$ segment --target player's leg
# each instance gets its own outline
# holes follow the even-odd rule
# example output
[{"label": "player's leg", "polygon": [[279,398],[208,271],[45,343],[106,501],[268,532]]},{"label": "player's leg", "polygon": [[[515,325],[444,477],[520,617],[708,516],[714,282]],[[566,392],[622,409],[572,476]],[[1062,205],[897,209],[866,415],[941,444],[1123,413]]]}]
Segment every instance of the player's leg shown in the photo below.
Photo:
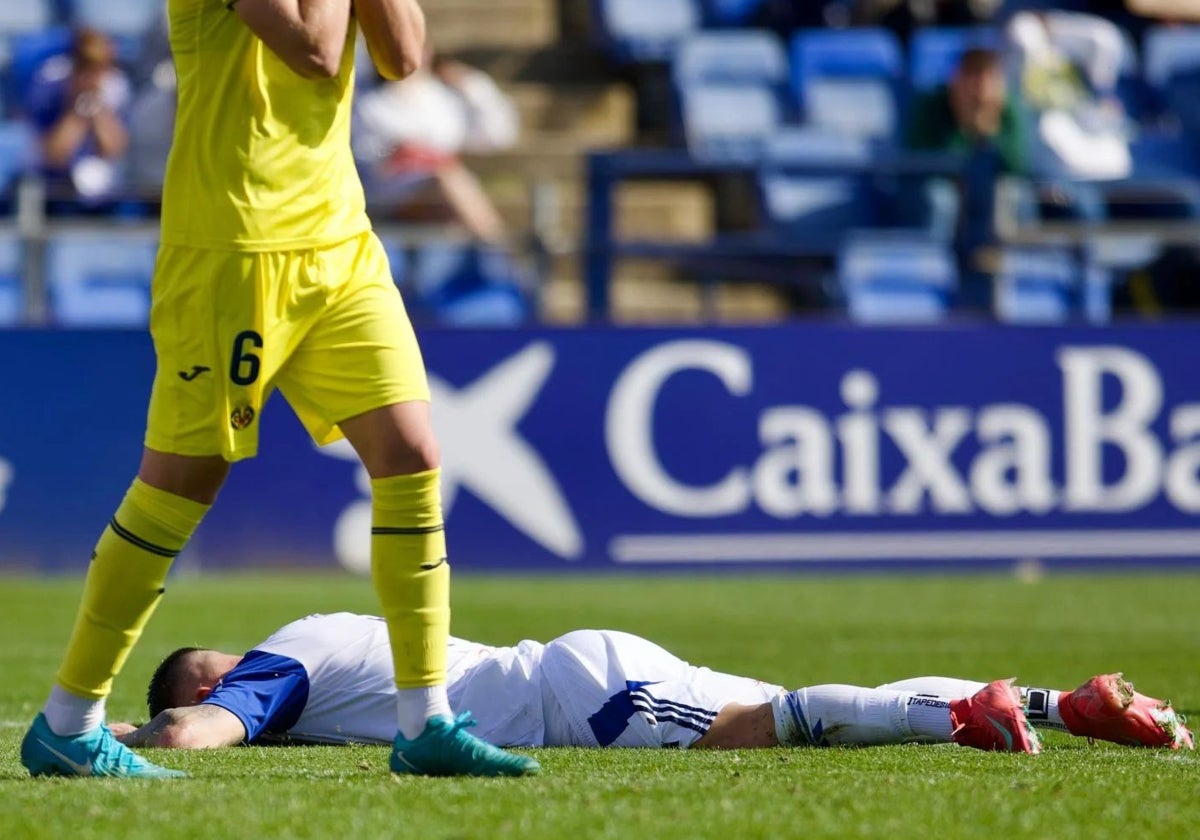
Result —
[{"label": "player's leg", "polygon": [[[158,364],[147,417],[146,446],[139,472],[95,548],[76,622],[50,699],[22,746],[22,761],[33,774],[148,776],[166,774],[116,742],[103,724],[105,701],[113,682],[161,598],[170,565],[207,512],[228,472],[228,461],[254,453],[257,426],[234,422],[230,413],[246,419],[245,405],[260,406],[267,362],[253,361],[254,378],[240,372],[241,383],[227,379],[235,335],[255,325],[256,260],[242,255],[162,247],[157,260],[151,326]],[[218,313],[241,311],[249,323],[225,323]]]},{"label": "player's leg", "polygon": [[867,688],[845,685],[824,685],[799,689],[779,696],[772,701],[779,743],[786,746],[860,746],[903,743],[908,741],[951,742],[987,750],[999,750],[1035,753],[1039,751],[1039,743],[1024,714],[1019,693],[1006,681],[995,681],[968,696],[950,699],[887,688]]},{"label": "player's leg", "polygon": [[453,721],[445,689],[446,648],[449,631],[449,573],[440,498],[438,450],[430,415],[428,388],[421,355],[380,244],[371,234],[309,255],[305,269],[329,283],[327,306],[279,375],[279,387],[319,444],[344,434],[359,454],[372,480],[372,577],[390,633],[397,686],[398,737],[392,763],[393,771],[448,775],[520,775],[538,770],[534,760],[502,752],[463,732],[466,720]]},{"label": "player's leg", "polygon": [[[1186,724],[1169,703],[1140,694],[1119,673],[1094,676],[1072,692],[1029,686],[1018,687],[1025,704],[1026,715],[1032,725],[1056,730],[1079,736],[1138,746],[1164,746],[1176,749],[1194,749],[1194,739]],[[982,687],[983,683],[944,677],[918,677],[880,687],[946,698],[967,697]]]},{"label": "player's leg", "polygon": [[445,647],[449,632],[449,572],[440,499],[438,450],[427,402],[407,402],[377,409],[339,423],[372,478],[372,578],[389,630],[396,672],[398,729],[407,739],[418,738],[430,718],[452,716],[445,688]]},{"label": "player's leg", "polygon": [[95,728],[103,721],[105,699],[111,691],[112,684],[162,596],[170,566],[208,510],[228,471],[228,464],[218,456],[205,458],[170,455],[145,449],[139,473],[95,546],[76,620],[52,696],[44,711],[50,729],[60,735],[78,735]]},{"label": "player's leg", "polygon": [[569,633],[546,644],[539,667],[543,691],[543,712],[547,746],[623,747],[774,746],[764,735],[774,733],[768,699],[782,691],[780,687],[691,666],[656,644],[630,634],[613,631],[580,630]]},{"label": "player's leg", "polygon": [[705,735],[690,746],[694,749],[746,749],[776,747],[780,745],[775,710],[770,701],[753,705],[731,703],[721,708]]},{"label": "player's leg", "polygon": [[42,712],[22,744],[22,762],[33,775],[92,775],[142,777],[167,777],[180,774],[150,764],[114,740],[104,724],[105,704],[115,679],[161,599],[169,567],[207,511],[229,467],[223,459],[184,459],[146,450],[139,472],[94,549],[74,627],[54,686]]}]

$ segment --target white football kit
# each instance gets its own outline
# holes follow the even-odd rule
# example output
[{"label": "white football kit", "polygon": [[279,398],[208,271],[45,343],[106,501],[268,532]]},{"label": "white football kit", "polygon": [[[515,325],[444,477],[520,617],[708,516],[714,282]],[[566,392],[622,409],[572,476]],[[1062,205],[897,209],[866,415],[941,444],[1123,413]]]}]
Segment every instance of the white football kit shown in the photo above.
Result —
[{"label": "white football kit", "polygon": [[[692,666],[657,645],[633,635],[615,631],[577,630],[545,644],[524,640],[514,647],[492,647],[451,637],[449,644],[447,676],[450,705],[456,713],[471,711],[479,724],[473,734],[501,746],[688,747],[704,735],[722,707],[730,703],[757,704],[769,701],[784,691],[781,687]],[[243,722],[249,742],[279,739],[317,743],[391,743],[396,731],[394,671],[386,624],[381,618],[345,613],[309,616],[284,627],[245,655],[204,702],[229,710]]]}]

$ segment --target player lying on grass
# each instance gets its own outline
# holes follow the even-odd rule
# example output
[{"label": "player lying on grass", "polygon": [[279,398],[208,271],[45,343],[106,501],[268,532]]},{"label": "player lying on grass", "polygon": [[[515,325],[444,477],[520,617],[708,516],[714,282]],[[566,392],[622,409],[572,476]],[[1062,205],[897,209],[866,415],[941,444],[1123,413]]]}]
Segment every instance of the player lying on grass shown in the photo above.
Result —
[{"label": "player lying on grass", "polygon": [[[494,647],[451,638],[447,685],[451,704],[459,714],[455,726],[476,726],[484,741],[512,746],[737,748],[892,744],[911,741],[956,743],[987,750],[1038,753],[1040,741],[1029,723],[1121,744],[1194,748],[1192,736],[1169,704],[1140,695],[1118,674],[1100,675],[1070,692],[934,677],[917,678],[874,688],[827,684],[788,692],[782,687],[692,666],[647,640],[623,632],[578,630],[544,644],[526,640],[513,647]],[[153,676],[147,696],[152,721],[141,727],[113,724],[121,741],[132,746],[201,748],[280,740],[302,743],[389,743],[394,733],[394,685],[388,635],[382,618],[343,613],[311,616],[289,624],[243,656],[187,647],[168,655]]]}]

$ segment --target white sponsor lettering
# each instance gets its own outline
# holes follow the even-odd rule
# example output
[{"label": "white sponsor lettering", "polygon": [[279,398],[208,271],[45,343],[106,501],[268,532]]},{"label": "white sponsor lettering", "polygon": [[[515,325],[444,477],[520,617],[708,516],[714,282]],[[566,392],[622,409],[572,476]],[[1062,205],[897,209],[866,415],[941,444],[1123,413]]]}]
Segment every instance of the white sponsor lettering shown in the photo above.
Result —
[{"label": "white sponsor lettering", "polygon": [[970,471],[971,495],[982,509],[995,516],[1009,516],[1024,510],[1034,513],[1045,513],[1054,507],[1057,496],[1051,476],[1051,444],[1049,427],[1040,414],[1027,406],[1016,404],[996,404],[983,409],[979,414],[976,426],[979,443],[986,448],[975,458]]},{"label": "white sponsor lettering", "polygon": [[971,429],[971,414],[966,408],[940,409],[932,413],[932,425],[927,421],[924,411],[914,408],[898,408],[887,411],[884,415],[883,426],[902,453],[908,464],[889,494],[891,511],[901,514],[915,514],[923,510],[923,499],[927,490],[935,510],[946,513],[969,513],[972,509],[970,494],[951,461],[954,451]]},{"label": "white sponsor lettering", "polygon": [[689,487],[675,480],[661,465],[653,438],[653,412],[658,394],[667,380],[680,371],[697,370],[712,373],[735,397],[748,395],[752,382],[752,364],[749,354],[739,347],[714,341],[684,340],[660,345],[646,352],[629,365],[614,385],[606,415],[605,434],[612,465],[627,488],[647,505],[679,516],[700,518],[721,516],[744,510],[750,502],[748,471],[742,468],[733,469],[719,481],[707,487]]},{"label": "white sponsor lettering", "polygon": [[[1144,506],[1157,494],[1161,482],[1162,448],[1149,428],[1161,409],[1163,398],[1161,383],[1155,368],[1146,358],[1131,350],[1114,347],[1064,348],[1059,353],[1059,364],[1063,372],[1066,457],[1065,508],[1074,511],[1128,511]],[[1106,445],[1120,450],[1125,459],[1125,471],[1121,480],[1105,485],[1102,479],[1103,457]],[[1103,405],[1103,383],[1108,377],[1120,385],[1121,397],[1117,405],[1106,412]]]},{"label": "white sponsor lettering", "polygon": [[[929,514],[959,516],[981,512],[997,517],[1054,513],[1125,513],[1139,510],[1161,497],[1183,513],[1200,513],[1200,404],[1177,404],[1166,414],[1162,377],[1150,359],[1128,347],[1062,346],[1055,357],[1063,402],[1062,426],[1033,406],[1009,401],[978,406],[889,404],[877,375],[866,369],[847,370],[838,392],[846,410],[829,413],[806,404],[763,405],[753,428],[713,424],[711,481],[685,482],[664,463],[655,419],[665,387],[683,371],[711,377],[722,389],[714,399],[738,401],[754,397],[754,360],[746,349],[724,341],[691,339],[659,343],[633,359],[613,383],[604,419],[604,441],[615,475],[633,496],[655,511],[691,520],[734,516],[755,509],[778,520],[842,515],[903,518]],[[431,375],[435,425],[443,445],[443,499],[449,512],[461,486],[545,550],[567,560],[583,556],[584,541],[572,512],[545,460],[517,428],[544,388],[555,361],[553,347],[537,341],[459,389]],[[1173,556],[1194,543],[1195,531],[1106,533],[1061,531],[864,534],[618,535],[609,547],[618,562],[843,559],[974,556]],[[336,553],[346,566],[369,569],[370,486],[361,466],[356,477],[362,497],[344,510],[335,530]],[[730,460],[729,435],[756,435],[756,455]],[[720,403],[693,406],[700,432],[706,434],[705,417],[720,416]],[[0,460],[0,505],[11,470]],[[326,448],[334,457],[356,458],[349,446]]]},{"label": "white sponsor lettering", "polygon": [[1170,431],[1174,442],[1185,445],[1176,450],[1167,463],[1165,485],[1167,496],[1175,507],[1189,513],[1200,513],[1200,405],[1183,406],[1172,413]]},{"label": "white sponsor lettering", "polygon": [[[981,511],[997,516],[1047,513],[1055,509],[1081,513],[1128,512],[1144,508],[1162,493],[1179,511],[1200,512],[1200,404],[1176,405],[1168,419],[1171,442],[1162,441],[1153,429],[1164,409],[1163,385],[1157,369],[1148,358],[1123,346],[1063,347],[1057,354],[1063,397],[1062,488],[1054,483],[1055,452],[1050,420],[1031,406],[1008,402],[979,406],[879,406],[880,384],[872,372],[852,369],[842,379],[839,393],[848,410],[834,418],[806,405],[768,406],[757,423],[760,454],[750,463],[724,465],[721,479],[702,485],[685,484],[661,462],[654,437],[654,417],[661,391],[676,374],[694,370],[714,376],[734,399],[752,395],[754,378],[751,355],[736,345],[712,340],[683,340],[659,344],[636,358],[619,377],[612,390],[605,423],[606,446],[617,475],[634,497],[662,512],[687,518],[709,518],[740,514],[754,507],[777,519],[835,514],[914,516],[927,512],[959,516]],[[882,478],[881,453],[885,445],[900,453],[902,468],[886,487]],[[730,448],[715,440],[709,451],[717,458]],[[1119,454],[1122,470],[1113,475],[1112,455]],[[697,405],[698,414],[712,409]]]}]

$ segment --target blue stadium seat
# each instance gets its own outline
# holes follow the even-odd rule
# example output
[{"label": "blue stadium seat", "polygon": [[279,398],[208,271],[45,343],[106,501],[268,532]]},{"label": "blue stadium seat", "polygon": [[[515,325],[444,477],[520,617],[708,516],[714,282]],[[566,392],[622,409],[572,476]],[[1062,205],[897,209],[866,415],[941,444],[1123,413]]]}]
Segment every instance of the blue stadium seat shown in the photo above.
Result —
[{"label": "blue stadium seat", "polygon": [[51,0],[10,0],[10,2],[0,3],[0,40],[17,34],[40,31],[54,24],[54,11]]},{"label": "blue stadium seat", "polygon": [[68,52],[71,47],[73,37],[70,29],[65,27],[52,27],[47,29],[24,33],[13,37],[10,42],[11,48],[11,57],[7,75],[6,97],[8,105],[8,113],[17,114],[23,112],[26,104],[25,100],[37,70],[48,58]]},{"label": "blue stadium seat", "polygon": [[394,282],[402,288],[409,282],[409,263],[408,246],[406,242],[383,233],[378,233],[381,242],[387,255]]},{"label": "blue stadium seat", "polygon": [[783,44],[774,33],[762,29],[708,32],[689,37],[679,45],[672,68],[675,85],[681,89],[694,84],[757,84],[780,88],[786,85],[788,77],[788,60]]},{"label": "blue stadium seat", "polygon": [[769,87],[758,85],[693,85],[681,92],[681,106],[684,131],[689,150],[697,157],[712,160],[754,161],[760,158],[768,140],[782,125],[781,109],[777,96]]},{"label": "blue stadium seat", "polygon": [[761,30],[738,30],[706,33],[690,37],[681,43],[671,68],[680,105],[685,138],[694,153],[709,157],[749,159],[759,153],[761,142],[786,120],[787,111],[788,59],[781,40],[773,33]]},{"label": "blue stadium seat", "polygon": [[37,152],[36,139],[30,127],[22,121],[0,121],[0,200],[9,194],[17,177],[34,162]]},{"label": "blue stadium seat", "polygon": [[148,321],[150,302],[150,287],[157,247],[157,238],[154,233],[116,230],[92,230],[58,233],[48,243],[46,257],[47,282],[53,322],[63,326],[112,327],[144,327]]},{"label": "blue stadium seat", "polygon": [[16,233],[0,232],[0,328],[19,326],[23,317],[24,301],[21,265],[21,246]]},{"label": "blue stadium seat", "polygon": [[1146,35],[1144,53],[1144,88],[1149,112],[1153,115],[1168,115],[1179,121],[1188,136],[1183,139],[1186,144],[1194,149],[1200,137],[1200,103],[1197,99],[1200,85],[1200,27],[1157,27]]},{"label": "blue stadium seat", "polygon": [[894,136],[899,122],[899,88],[904,72],[902,49],[898,40],[891,32],[882,29],[803,30],[793,37],[791,45],[792,66],[791,75],[792,86],[809,123],[853,135]]},{"label": "blue stadium seat", "polygon": [[702,18],[697,0],[592,0],[600,31],[613,56],[622,61],[643,62],[667,61],[672,57],[679,42],[701,28]]},{"label": "blue stadium seat", "polygon": [[1083,278],[1077,259],[1068,250],[1051,248],[1041,249],[1015,248],[1005,250],[1001,256],[1000,269],[995,278],[994,297],[995,314],[1000,320],[1013,323],[1038,324],[1060,323],[1069,319],[1080,307]]},{"label": "blue stadium seat", "polygon": [[765,160],[759,174],[758,183],[762,213],[775,231],[785,236],[805,235],[810,238],[830,237],[835,243],[845,229],[874,226],[880,222],[880,203],[868,171],[876,151],[875,145],[867,138],[846,136],[810,126],[780,130],[765,143]]},{"label": "blue stadium seat", "polygon": [[527,321],[531,315],[530,307],[517,281],[517,272],[509,257],[501,251],[454,241],[431,241],[416,248],[409,303],[419,321],[423,317],[443,325],[465,327],[492,327],[513,326]]},{"label": "blue stadium seat", "polygon": [[164,4],[161,0],[121,0],[117,3],[110,0],[70,0],[72,21],[77,25],[89,26],[113,35],[129,37],[138,37],[145,33],[152,27],[163,12]]},{"label": "blue stadium seat", "polygon": [[998,49],[1002,48],[1002,38],[996,30],[988,28],[929,28],[919,30],[915,33],[910,45],[910,61],[909,82],[914,91],[923,92],[939,87],[949,81],[957,67],[963,53],[972,48],[978,47]]},{"label": "blue stadium seat", "polygon": [[1124,107],[1127,115],[1132,119],[1139,120],[1146,115],[1149,104],[1148,90],[1142,71],[1142,64],[1137,42],[1129,32],[1121,30],[1124,47],[1121,59],[1121,67],[1117,82],[1116,95]]},{"label": "blue stadium seat", "polygon": [[921,324],[937,322],[945,318],[958,283],[958,273],[953,254],[948,244],[925,236],[921,232],[897,230],[873,231],[864,230],[851,233],[843,242],[838,261],[838,278],[850,318],[862,323]]},{"label": "blue stadium seat", "polygon": [[846,229],[879,224],[879,203],[866,174],[800,175],[767,168],[759,175],[758,182],[763,212],[773,228],[783,235],[802,236],[809,241],[838,237]]},{"label": "blue stadium seat", "polygon": [[878,148],[869,138],[862,136],[847,136],[838,132],[815,126],[800,126],[781,129],[766,141],[765,156],[768,165],[778,164],[785,167],[789,164],[812,165],[836,167],[867,167],[872,161]]},{"label": "blue stadium seat", "polygon": [[1144,76],[1151,88],[1163,91],[1174,76],[1200,69],[1200,26],[1176,27],[1155,27],[1146,34],[1144,45]]}]

